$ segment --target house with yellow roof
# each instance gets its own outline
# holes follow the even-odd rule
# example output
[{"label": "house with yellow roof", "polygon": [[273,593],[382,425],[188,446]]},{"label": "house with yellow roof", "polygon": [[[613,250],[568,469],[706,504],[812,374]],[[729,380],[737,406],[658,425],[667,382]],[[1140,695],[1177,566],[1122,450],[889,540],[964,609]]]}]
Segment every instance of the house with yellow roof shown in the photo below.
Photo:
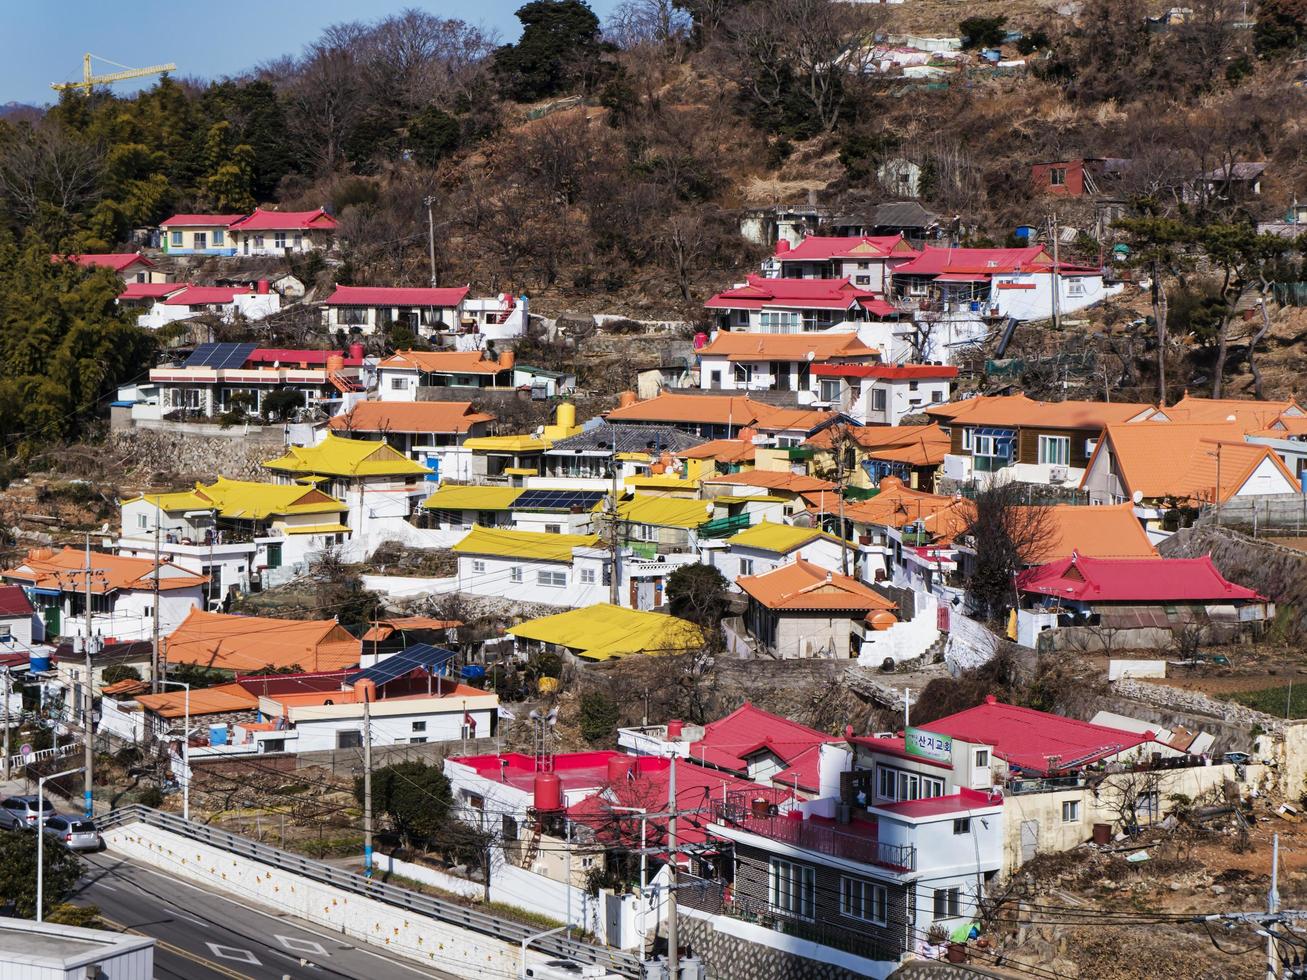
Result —
[{"label": "house with yellow roof", "polygon": [[397,522],[405,522],[428,493],[430,469],[412,460],[382,440],[349,439],[328,431],[321,442],[312,446],[289,446],[284,454],[263,464],[280,485],[314,486],[348,506],[347,525],[355,535],[373,536],[383,534]]},{"label": "house with yellow roof", "polygon": [[452,548],[457,557],[457,574],[449,590],[469,595],[503,598],[560,606],[584,606],[608,600],[611,556],[598,534],[579,535],[557,534],[476,525]]},{"label": "house with yellow roof", "polygon": [[514,637],[517,654],[524,657],[534,652],[557,652],[581,662],[601,662],[637,655],[677,654],[703,648],[705,638],[701,628],[685,620],[659,613],[630,609],[605,603],[597,604],[519,623],[506,631]]},{"label": "house with yellow roof", "polygon": [[[711,501],[640,494],[620,498],[616,506],[616,532],[618,541],[638,557],[650,559],[660,555],[698,553],[698,529],[713,519],[714,509]],[[598,518],[607,530],[615,520],[609,508],[604,505]]]},{"label": "house with yellow roof", "polygon": [[438,533],[435,540],[441,546],[453,546],[475,526],[512,529],[554,534],[590,534],[594,529],[594,509],[607,496],[601,491],[561,489],[531,489],[519,487],[444,484],[423,502],[421,522]]},{"label": "house with yellow roof", "polygon": [[349,508],[314,485],[261,483],[220,478],[209,484],[196,483],[192,490],[143,494],[121,501],[120,537],[113,547],[119,555],[153,557],[158,529],[158,551],[182,568],[210,577],[210,600],[220,603],[232,589],[247,593],[254,583],[267,588],[303,570],[305,563],[321,551],[343,543],[351,533],[344,521]]}]

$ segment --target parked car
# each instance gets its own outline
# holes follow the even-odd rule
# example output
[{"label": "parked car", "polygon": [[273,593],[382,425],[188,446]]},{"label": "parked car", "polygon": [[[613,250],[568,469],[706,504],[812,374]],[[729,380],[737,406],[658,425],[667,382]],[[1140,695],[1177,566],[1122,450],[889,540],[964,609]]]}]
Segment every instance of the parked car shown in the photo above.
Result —
[{"label": "parked car", "polygon": [[[34,795],[21,795],[6,798],[0,802],[0,827],[11,829],[34,829],[38,821],[38,797]],[[55,810],[49,799],[44,799],[42,818],[49,818],[55,814]]]},{"label": "parked car", "polygon": [[68,849],[78,851],[96,851],[102,847],[102,840],[94,821],[70,815],[57,814],[47,818],[44,823],[45,832],[61,840]]}]

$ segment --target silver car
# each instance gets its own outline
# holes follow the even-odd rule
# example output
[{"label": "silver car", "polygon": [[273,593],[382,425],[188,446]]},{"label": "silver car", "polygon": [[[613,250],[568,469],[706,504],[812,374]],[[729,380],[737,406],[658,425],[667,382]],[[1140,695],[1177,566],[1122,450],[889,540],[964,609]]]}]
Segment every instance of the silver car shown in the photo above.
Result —
[{"label": "silver car", "polygon": [[68,849],[76,851],[98,851],[102,846],[102,839],[93,821],[78,817],[60,814],[46,818],[44,824],[45,832],[59,839]]}]

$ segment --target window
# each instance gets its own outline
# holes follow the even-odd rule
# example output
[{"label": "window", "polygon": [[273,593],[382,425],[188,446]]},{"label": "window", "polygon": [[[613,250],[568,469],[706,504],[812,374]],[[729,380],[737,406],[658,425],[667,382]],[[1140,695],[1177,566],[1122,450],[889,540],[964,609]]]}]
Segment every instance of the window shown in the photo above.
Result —
[{"label": "window", "polygon": [[391,390],[407,390],[409,378],[398,377],[391,379]]},{"label": "window", "polygon": [[426,732],[426,721],[416,721],[412,723],[412,732]]},{"label": "window", "polygon": [[740,575],[752,575],[754,572],[754,560],[750,558],[739,558]]},{"label": "window", "polygon": [[713,370],[709,372],[709,389],[721,389],[722,372],[719,370]]},{"label": "window", "polygon": [[183,232],[179,231],[173,231],[170,233],[171,237],[171,245],[175,247],[181,247],[183,244]]},{"label": "window", "polygon": [[1062,814],[1062,822],[1067,823],[1077,822],[1079,819],[1079,801],[1068,800],[1062,802],[1061,812]]},{"label": "window", "polygon": [[1054,167],[1049,169],[1049,182],[1051,186],[1065,186],[1067,177],[1067,168],[1063,167]]},{"label": "window", "polygon": [[410,738],[410,744],[424,744],[429,740],[424,736],[420,737],[414,737]]},{"label": "window", "polygon": [[1042,464],[1060,465],[1064,466],[1069,464],[1069,452],[1070,438],[1065,436],[1052,436],[1040,435],[1038,441],[1038,461]]},{"label": "window", "polygon": [[1066,280],[1067,288],[1067,295],[1071,297],[1083,297],[1086,293],[1083,279],[1071,277]]},{"label": "window", "polygon": [[479,559],[474,559],[472,563],[472,570],[474,574],[484,574],[486,570],[486,565],[484,561]]},{"label": "window", "polygon": [[926,280],[918,278],[914,278],[909,281],[907,291],[909,296],[925,296],[927,293],[927,284]]},{"label": "window", "polygon": [[955,918],[960,916],[960,888],[954,887],[945,889],[935,889],[933,895],[933,916],[936,920],[948,918]]},{"label": "window", "polygon": [[196,232],[193,236],[193,247],[197,250],[207,249],[207,234],[203,232]]},{"label": "window", "polygon": [[343,730],[337,732],[337,749],[349,749],[362,747],[363,742],[361,730]]},{"label": "window", "polygon": [[561,524],[546,524],[544,527],[545,533],[554,534],[561,534]]},{"label": "window", "polygon": [[293,237],[293,245],[296,250],[302,249],[303,239],[302,234],[296,233]]},{"label": "window", "polygon": [[1085,452],[1086,458],[1092,457],[1097,448],[1098,440],[1090,438],[1092,439],[1086,439],[1085,446]]},{"label": "window", "polygon": [[955,818],[953,821],[953,835],[965,835],[971,833],[971,824],[969,816],[962,818]]},{"label": "window", "polygon": [[144,514],[138,514],[138,528],[144,529],[148,527],[147,520],[147,516]]},{"label": "window", "polygon": [[752,366],[749,364],[742,364],[738,363],[733,366],[735,384],[740,385],[748,385],[752,379]]},{"label": "window", "polygon": [[584,585],[592,585],[596,584],[596,571],[592,568],[583,568],[581,571],[581,583]]},{"label": "window", "polygon": [[219,246],[224,245],[224,231],[221,229],[215,229],[212,234],[212,241],[215,246]]},{"label": "window", "polygon": [[878,798],[887,801],[906,801],[936,797],[944,795],[944,784],[942,779],[923,775],[881,764],[878,768]]},{"label": "window", "polygon": [[769,868],[769,901],[773,910],[806,919],[813,918],[815,883],[815,869],[772,857]]},{"label": "window", "polygon": [[567,573],[563,571],[539,571],[537,574],[537,583],[541,586],[555,588],[562,588],[567,586]]},{"label": "window", "polygon": [[510,570],[510,581],[516,583],[521,583],[523,580],[523,569],[519,566],[513,566]]},{"label": "window", "polygon": [[919,386],[920,382],[916,380],[909,381],[909,390],[914,392],[919,390]]},{"label": "window", "polygon": [[974,430],[969,427],[962,428],[962,446],[964,450],[971,451],[974,447]]},{"label": "window", "polygon": [[885,388],[877,386],[872,388],[871,393],[872,410],[878,412],[883,412],[886,410],[887,398],[887,392]]},{"label": "window", "polygon": [[869,286],[871,283],[871,277],[868,275],[857,275],[855,278],[855,284],[861,286]]},{"label": "window", "polygon": [[989,750],[983,749],[975,751],[974,764],[974,768],[985,768],[990,765]]},{"label": "window", "polygon": [[350,307],[340,307],[335,310],[338,324],[349,326],[365,326],[368,321],[368,308],[354,306]]},{"label": "window", "polygon": [[837,379],[822,379],[820,382],[820,399],[824,402],[833,403],[839,400],[842,386],[842,382]]},{"label": "window", "polygon": [[931,403],[941,403],[943,400],[943,392],[937,389],[936,389],[931,392]]},{"label": "window", "polygon": [[264,248],[264,236],[260,234],[256,234],[254,237],[254,246],[257,248]]},{"label": "window", "polygon": [[287,234],[283,231],[274,232],[274,247],[282,249],[286,248],[287,244]]},{"label": "window", "polygon": [[887,919],[887,892],[884,886],[859,879],[842,877],[840,883],[840,913],[845,916],[884,925]]}]

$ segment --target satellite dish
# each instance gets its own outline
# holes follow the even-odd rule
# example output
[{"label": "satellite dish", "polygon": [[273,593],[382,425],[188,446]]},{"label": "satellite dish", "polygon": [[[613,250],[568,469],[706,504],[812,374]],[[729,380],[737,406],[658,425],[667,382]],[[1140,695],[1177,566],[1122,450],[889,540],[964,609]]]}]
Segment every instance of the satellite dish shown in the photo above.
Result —
[{"label": "satellite dish", "polygon": [[1132,495],[1132,500],[1135,505],[1139,505],[1143,499],[1143,494],[1141,490],[1135,490]]},{"label": "satellite dish", "polygon": [[541,717],[541,712],[537,709],[532,709],[529,713],[528,718],[532,721],[539,721]]},{"label": "satellite dish", "polygon": [[556,707],[551,709],[545,717],[546,722],[551,726],[555,725],[558,717],[558,708]]}]

